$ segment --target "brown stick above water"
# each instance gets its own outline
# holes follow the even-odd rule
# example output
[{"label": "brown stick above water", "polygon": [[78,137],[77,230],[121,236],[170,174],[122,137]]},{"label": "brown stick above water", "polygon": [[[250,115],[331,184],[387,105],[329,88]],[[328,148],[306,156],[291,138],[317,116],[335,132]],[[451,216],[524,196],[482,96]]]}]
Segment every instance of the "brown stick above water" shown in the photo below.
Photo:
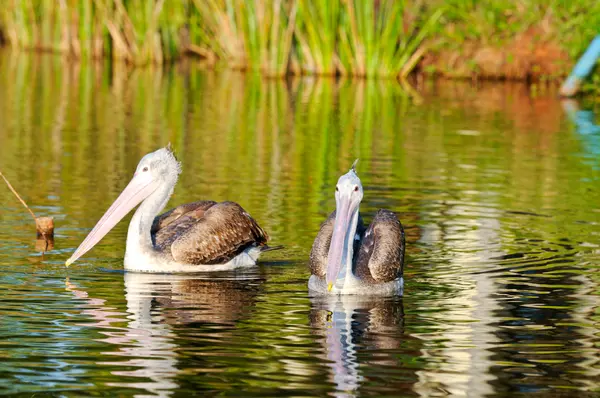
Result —
[{"label": "brown stick above water", "polygon": [[37,217],[34,213],[20,196],[0,170],[0,177],[2,177],[10,189],[13,193],[29,212],[35,221],[36,225],[37,234],[38,238],[43,238],[48,245],[48,242],[53,240],[54,234],[54,223],[52,217]]}]

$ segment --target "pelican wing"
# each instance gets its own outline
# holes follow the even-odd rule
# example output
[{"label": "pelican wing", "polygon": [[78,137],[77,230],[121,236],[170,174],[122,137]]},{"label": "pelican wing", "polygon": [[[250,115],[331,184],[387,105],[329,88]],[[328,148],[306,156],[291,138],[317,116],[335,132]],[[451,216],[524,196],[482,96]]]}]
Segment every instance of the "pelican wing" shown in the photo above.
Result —
[{"label": "pelican wing", "polygon": [[251,246],[265,246],[269,236],[241,206],[233,202],[222,202],[209,207],[200,219],[191,220],[186,215],[179,221],[175,227],[181,229],[177,233],[170,246],[172,256],[177,262],[192,264],[222,264],[226,263]]},{"label": "pelican wing", "polygon": [[372,279],[378,282],[385,282],[392,281],[403,274],[403,269],[405,246],[405,234],[402,226],[395,213],[388,210],[380,209],[376,214],[371,224],[365,234],[360,246],[356,263],[356,275],[360,278],[365,280]]},{"label": "pelican wing", "polygon": [[309,268],[312,274],[324,278],[326,274],[328,252],[333,233],[336,211],[333,211],[326,220],[322,223],[319,231],[314,241],[309,258]]},{"label": "pelican wing", "polygon": [[203,217],[205,213],[208,209],[217,203],[213,201],[198,201],[196,202],[184,204],[174,208],[156,217],[153,222],[151,229],[151,234],[154,245],[161,246],[170,245],[177,236]]}]

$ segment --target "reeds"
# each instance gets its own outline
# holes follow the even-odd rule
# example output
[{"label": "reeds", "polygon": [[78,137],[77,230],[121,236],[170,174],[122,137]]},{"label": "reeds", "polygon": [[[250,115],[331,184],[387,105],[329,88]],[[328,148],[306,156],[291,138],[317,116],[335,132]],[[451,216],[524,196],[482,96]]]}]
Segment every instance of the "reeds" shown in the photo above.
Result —
[{"label": "reeds", "polygon": [[336,74],[363,77],[387,77],[406,76],[415,66],[418,60],[425,52],[424,42],[434,31],[435,26],[444,12],[444,6],[428,7],[423,1],[387,0],[374,1],[354,0],[328,1],[324,0],[299,0],[298,15],[295,34],[296,50],[293,65],[294,72],[305,74],[332,75]]},{"label": "reeds", "polygon": [[259,70],[267,75],[279,76],[286,73],[290,54],[296,14],[296,1],[269,0],[193,0],[200,18],[196,20],[200,25],[195,27],[202,46],[207,49],[234,69],[252,69]]},{"label": "reeds", "polygon": [[433,31],[444,10],[443,6],[428,8],[423,1],[407,1],[385,0],[375,1],[353,0],[328,1],[324,0],[249,0],[193,0],[199,16],[195,21],[203,22],[197,37],[200,41],[200,47],[210,52],[233,68],[258,70],[268,75],[282,75],[290,71],[296,74],[370,76],[406,76],[414,67],[418,59],[424,52],[423,42]]},{"label": "reeds", "polygon": [[406,76],[416,64],[415,60],[422,55],[423,51],[419,47],[431,32],[443,13],[442,6],[432,11],[420,1],[413,2],[407,1],[383,0],[376,2],[370,2],[359,0],[344,0],[342,10],[342,21],[340,25],[338,53],[339,52],[341,73],[356,76],[395,76],[399,74]]},{"label": "reeds", "polygon": [[535,40],[553,40],[571,56],[577,57],[597,33],[595,11],[600,10],[599,2],[583,0],[575,6],[566,0],[542,0],[538,2],[503,2],[499,0],[468,1],[452,0],[6,0],[0,8],[0,43],[16,48],[58,52],[77,59],[110,58],[134,65],[160,64],[177,60],[187,53],[192,53],[215,65],[221,64],[233,69],[253,70],[268,76],[282,76],[287,74],[332,75],[367,77],[405,77],[416,67],[422,56],[448,49],[458,56],[463,55],[465,45],[502,47],[506,41],[527,33]]},{"label": "reeds", "polygon": [[431,33],[442,12],[442,7],[428,8],[423,1],[391,0],[368,1],[364,0],[188,0],[177,1],[151,0],[9,0],[0,10],[0,34],[11,47],[59,52],[75,58],[90,58],[109,57],[135,65],[158,64],[176,59],[186,52],[194,53],[212,62],[219,61],[234,69],[256,70],[267,76],[282,76],[290,72],[301,74],[369,76],[389,76],[406,75],[423,51],[422,43]]},{"label": "reeds", "polygon": [[10,47],[60,52],[82,58],[102,55],[102,27],[92,11],[93,5],[93,0],[82,0],[78,2],[63,0],[56,1],[52,0],[8,0],[0,9],[0,29],[5,40]]},{"label": "reeds", "polygon": [[10,47],[57,52],[79,59],[109,57],[126,61],[132,64],[141,65],[152,63],[161,63],[167,60],[174,59],[180,54],[178,39],[172,32],[179,32],[186,22],[185,9],[181,2],[169,2],[169,18],[163,18],[165,0],[148,1],[140,0],[9,0],[0,9],[0,29],[5,40]]},{"label": "reeds", "polygon": [[294,61],[294,73],[330,75],[336,74],[339,63],[336,46],[340,21],[341,5],[339,1],[317,0],[299,0],[296,34],[296,51]]}]

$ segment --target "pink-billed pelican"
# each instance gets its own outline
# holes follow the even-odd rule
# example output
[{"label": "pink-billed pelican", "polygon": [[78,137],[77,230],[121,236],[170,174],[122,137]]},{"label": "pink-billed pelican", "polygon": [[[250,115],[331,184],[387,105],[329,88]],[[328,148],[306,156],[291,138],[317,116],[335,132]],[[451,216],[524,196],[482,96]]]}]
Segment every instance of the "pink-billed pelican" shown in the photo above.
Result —
[{"label": "pink-billed pelican", "polygon": [[308,286],[311,291],[320,294],[352,294],[403,295],[403,269],[405,246],[405,236],[403,228],[395,213],[382,209],[377,211],[370,226],[366,230],[359,215],[359,206],[363,196],[363,188],[355,168],[358,160],[356,160],[347,174],[341,176],[337,182],[335,195],[336,201],[336,210],[323,222],[312,247],[309,263],[311,274]]},{"label": "pink-billed pelican", "polygon": [[139,163],[131,181],[68,260],[65,265],[70,265],[94,246],[128,213],[136,206],[141,203],[131,220],[128,230],[124,266],[126,270],[146,272],[196,272],[232,269],[238,267],[254,265],[262,252],[273,249],[266,246],[268,235],[238,203],[229,202],[200,201],[179,206],[157,217],[168,202],[182,168],[169,147],[145,155]]}]

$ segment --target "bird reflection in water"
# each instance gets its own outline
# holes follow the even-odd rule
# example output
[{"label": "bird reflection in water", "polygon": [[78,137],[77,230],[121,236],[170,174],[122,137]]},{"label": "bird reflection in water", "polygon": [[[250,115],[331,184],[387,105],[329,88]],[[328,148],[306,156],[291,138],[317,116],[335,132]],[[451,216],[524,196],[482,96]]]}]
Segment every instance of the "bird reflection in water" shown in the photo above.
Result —
[{"label": "bird reflection in water", "polygon": [[[125,273],[124,278],[127,313],[120,312],[113,307],[107,306],[104,299],[89,297],[88,293],[66,279],[66,289],[72,292],[76,298],[86,301],[85,308],[82,312],[97,321],[91,324],[87,323],[83,326],[99,328],[105,337],[99,341],[119,346],[116,350],[102,353],[106,355],[125,357],[126,361],[106,361],[98,364],[120,369],[110,371],[119,381],[106,383],[110,386],[142,389],[158,396],[169,396],[179,388],[176,377],[178,373],[178,347],[174,326],[194,323],[215,324],[233,324],[247,314],[260,290],[263,280],[256,272],[247,274],[237,273],[229,279],[203,279],[199,275],[136,273]],[[126,327],[115,326],[123,323],[124,318],[129,319]],[[211,335],[216,337],[227,332],[223,331]]]},{"label": "bird reflection in water", "polygon": [[[320,295],[311,298],[310,323],[314,333],[323,336],[322,343],[326,352],[323,359],[327,360],[331,369],[331,380],[336,386],[336,396],[354,396],[363,380],[359,370],[360,363],[358,356],[361,350],[368,349],[387,350],[396,349],[400,346],[401,342],[398,336],[402,334],[404,326],[404,313],[402,299],[398,297],[387,298],[352,295],[341,295],[331,296]],[[370,364],[391,365],[389,357],[370,361]]]}]

